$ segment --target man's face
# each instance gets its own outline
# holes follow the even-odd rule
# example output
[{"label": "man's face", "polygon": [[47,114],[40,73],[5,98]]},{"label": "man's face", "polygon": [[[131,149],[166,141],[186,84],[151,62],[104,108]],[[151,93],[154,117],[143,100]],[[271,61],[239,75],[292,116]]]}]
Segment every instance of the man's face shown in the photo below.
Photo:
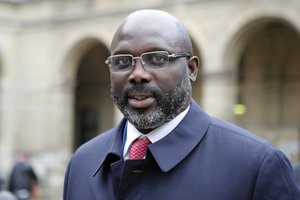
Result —
[{"label": "man's face", "polygon": [[[123,114],[125,118],[129,120],[137,129],[144,133],[146,133],[173,119],[189,105],[191,98],[191,86],[189,78],[189,71],[187,63],[187,58],[170,59],[169,65],[161,69],[150,69],[144,67],[140,59],[135,59],[135,63],[129,71],[121,72],[111,72],[111,94],[113,100]],[[168,42],[172,39],[172,34],[167,31],[162,31],[156,28],[152,28],[130,29],[130,25],[124,27],[118,32],[113,41],[111,49],[112,55],[125,54],[130,54],[138,58],[142,53],[156,51],[166,51],[170,53],[182,53],[178,47],[174,46],[173,42]]]}]

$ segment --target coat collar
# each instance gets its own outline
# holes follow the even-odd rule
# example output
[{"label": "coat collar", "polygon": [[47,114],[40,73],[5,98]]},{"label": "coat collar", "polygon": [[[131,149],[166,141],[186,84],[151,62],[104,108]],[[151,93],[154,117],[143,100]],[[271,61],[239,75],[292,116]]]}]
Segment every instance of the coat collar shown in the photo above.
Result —
[{"label": "coat collar", "polygon": [[[166,172],[170,170],[174,167],[186,157],[195,147],[201,140],[204,136],[208,127],[210,122],[210,118],[197,104],[194,100],[192,100],[191,107],[189,111],[185,117],[174,130],[165,137],[157,142],[149,145],[149,149],[154,158],[162,171]],[[123,119],[115,128],[99,137],[95,140],[102,140],[98,142],[101,143],[101,155],[96,156],[99,158],[98,163],[94,171],[94,176],[99,172],[104,163],[112,163],[122,159],[122,133],[127,120]]]},{"label": "coat collar", "polygon": [[210,117],[200,108],[194,100],[193,100],[191,104],[191,108],[185,117],[174,130],[165,137],[159,141],[148,146],[154,158],[162,171],[166,172],[170,170],[174,167],[186,157],[195,147],[201,141],[205,134],[209,126],[210,121]]},{"label": "coat collar", "polygon": [[[122,145],[123,147],[122,142],[123,130],[127,121],[124,119],[122,119],[120,123],[114,128],[112,129],[107,132],[103,133],[95,139],[96,148],[98,149],[97,153],[98,152],[96,165],[94,171],[94,176],[97,174],[105,163],[112,163],[122,159],[123,154]],[[101,148],[98,147],[101,146]]]}]

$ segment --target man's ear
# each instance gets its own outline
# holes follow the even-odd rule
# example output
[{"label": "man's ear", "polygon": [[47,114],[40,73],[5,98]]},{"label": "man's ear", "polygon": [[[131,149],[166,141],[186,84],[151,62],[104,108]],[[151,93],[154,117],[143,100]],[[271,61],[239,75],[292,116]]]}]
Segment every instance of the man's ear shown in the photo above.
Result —
[{"label": "man's ear", "polygon": [[194,82],[195,81],[196,81],[197,76],[199,68],[199,61],[198,57],[194,56],[192,57],[188,60],[189,76],[190,80]]}]

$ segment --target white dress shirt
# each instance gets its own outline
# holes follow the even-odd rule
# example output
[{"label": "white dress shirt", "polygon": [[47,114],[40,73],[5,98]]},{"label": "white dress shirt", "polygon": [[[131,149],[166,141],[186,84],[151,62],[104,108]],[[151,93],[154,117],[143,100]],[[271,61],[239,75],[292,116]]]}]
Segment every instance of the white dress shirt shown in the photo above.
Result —
[{"label": "white dress shirt", "polygon": [[136,129],[130,122],[128,122],[127,127],[127,131],[126,136],[127,136],[123,152],[124,159],[128,159],[129,157],[129,150],[131,145],[134,140],[140,137],[148,137],[152,144],[161,139],[167,135],[180,123],[187,113],[190,107],[190,106],[182,112],[172,120],[153,130],[146,134],[143,134]]}]

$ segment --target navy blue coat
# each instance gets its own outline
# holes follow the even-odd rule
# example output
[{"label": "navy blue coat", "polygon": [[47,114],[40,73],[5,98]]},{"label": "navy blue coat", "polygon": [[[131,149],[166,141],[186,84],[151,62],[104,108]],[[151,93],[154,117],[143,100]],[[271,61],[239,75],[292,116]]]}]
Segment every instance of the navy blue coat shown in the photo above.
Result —
[{"label": "navy blue coat", "polygon": [[122,134],[125,122],[124,118],[117,127],[102,134],[80,147],[72,157],[66,171],[64,191],[64,200],[199,200],[300,200],[300,192],[295,183],[295,179],[290,163],[283,153],[275,148],[269,143],[247,131],[227,122],[219,120],[209,116],[193,101],[189,112],[181,122],[169,135],[157,142],[149,145],[146,160],[122,160]]}]

